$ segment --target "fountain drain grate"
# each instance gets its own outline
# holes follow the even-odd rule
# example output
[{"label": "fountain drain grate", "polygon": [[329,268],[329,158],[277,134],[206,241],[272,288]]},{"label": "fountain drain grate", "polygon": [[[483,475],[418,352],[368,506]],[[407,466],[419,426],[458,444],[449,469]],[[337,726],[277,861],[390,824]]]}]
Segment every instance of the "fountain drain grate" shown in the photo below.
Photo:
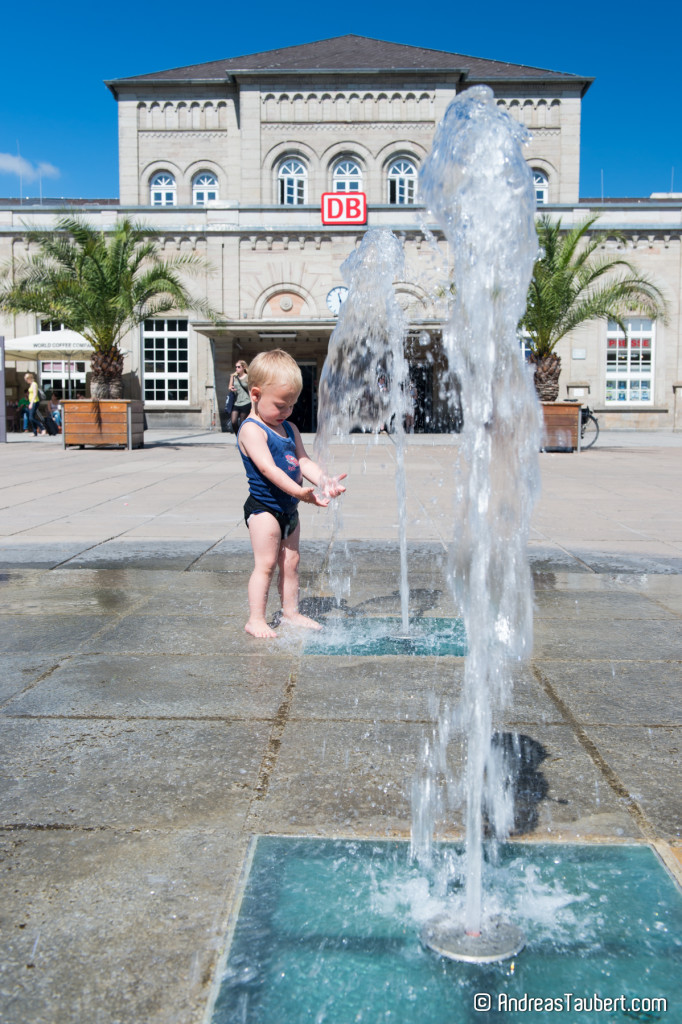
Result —
[{"label": "fountain drain grate", "polygon": [[411,620],[408,633],[404,631],[401,620],[397,618],[374,617],[327,619],[323,632],[313,632],[306,638],[305,653],[319,655],[360,656],[378,657],[383,656],[463,656],[467,653],[466,634],[462,620],[451,618],[418,618]]},{"label": "fountain drain grate", "polygon": [[493,918],[485,923],[479,936],[468,934],[462,925],[443,915],[434,919],[423,927],[420,936],[422,944],[440,955],[449,959],[474,964],[492,963],[511,958],[520,952],[525,945],[525,937],[522,931],[514,925],[500,917]]},{"label": "fountain drain grate", "polygon": [[[416,1024],[473,1024],[499,1016],[479,1011],[480,993],[490,993],[494,1004],[522,1000],[527,992],[551,1001],[571,992],[577,997],[623,997],[627,1004],[636,998],[655,996],[667,1001],[668,1011],[645,1016],[648,1022],[670,1020],[678,997],[682,944],[682,899],[678,888],[650,847],[642,845],[502,843],[493,865],[483,864],[484,900],[491,900],[491,917],[500,911],[525,931],[526,945],[517,957],[508,945],[513,960],[452,960],[444,946],[437,956],[419,940],[425,923],[450,913],[456,921],[459,904],[451,905],[451,893],[434,901],[426,882],[410,860],[407,842],[379,840],[342,840],[265,836],[257,840],[229,947],[219,970],[219,990],[208,1018],[212,1024],[297,1024],[318,1020],[328,1024],[344,1024],[356,1020]],[[619,1014],[570,1013],[536,1013],[539,1022],[556,1018],[573,1022],[623,1024],[635,1018]],[[461,844],[437,844],[437,852],[456,863],[464,857]],[[529,1014],[503,1014],[521,1024]]]}]

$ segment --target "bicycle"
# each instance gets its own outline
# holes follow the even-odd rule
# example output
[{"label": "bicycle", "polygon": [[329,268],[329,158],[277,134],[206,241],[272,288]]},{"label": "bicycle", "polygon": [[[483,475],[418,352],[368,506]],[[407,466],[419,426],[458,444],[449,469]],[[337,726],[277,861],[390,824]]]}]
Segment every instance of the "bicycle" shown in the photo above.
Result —
[{"label": "bicycle", "polygon": [[580,435],[581,440],[580,449],[585,450],[592,447],[595,443],[599,435],[599,424],[592,410],[587,406],[581,406]]}]

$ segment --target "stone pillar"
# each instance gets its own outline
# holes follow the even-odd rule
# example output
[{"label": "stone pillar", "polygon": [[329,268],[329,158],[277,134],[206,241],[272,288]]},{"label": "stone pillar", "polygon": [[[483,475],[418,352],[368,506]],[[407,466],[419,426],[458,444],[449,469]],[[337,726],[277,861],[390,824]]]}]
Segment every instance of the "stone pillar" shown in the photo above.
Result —
[{"label": "stone pillar", "polygon": [[672,384],[674,398],[673,409],[673,430],[675,431],[682,430],[682,381],[678,381]]}]

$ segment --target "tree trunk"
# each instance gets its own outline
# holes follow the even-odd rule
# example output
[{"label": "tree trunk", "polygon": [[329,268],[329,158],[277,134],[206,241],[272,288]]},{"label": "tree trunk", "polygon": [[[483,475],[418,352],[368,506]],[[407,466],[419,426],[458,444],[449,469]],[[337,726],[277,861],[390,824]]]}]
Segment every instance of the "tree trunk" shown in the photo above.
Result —
[{"label": "tree trunk", "polygon": [[123,366],[123,356],[116,348],[105,352],[95,352],[92,357],[91,364],[90,395],[94,399],[118,399],[123,397],[123,384],[122,380]]},{"label": "tree trunk", "polygon": [[561,358],[553,353],[548,356],[538,358],[531,355],[529,361],[535,365],[534,383],[540,402],[553,402],[557,400],[559,393],[559,377],[561,370]]}]

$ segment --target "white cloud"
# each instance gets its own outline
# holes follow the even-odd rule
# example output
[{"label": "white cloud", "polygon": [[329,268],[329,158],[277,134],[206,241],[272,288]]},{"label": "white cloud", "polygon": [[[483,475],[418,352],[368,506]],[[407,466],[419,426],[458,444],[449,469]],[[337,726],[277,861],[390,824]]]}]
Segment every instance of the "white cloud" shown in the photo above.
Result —
[{"label": "white cloud", "polygon": [[59,177],[60,173],[58,168],[47,162],[40,162],[36,165],[19,155],[0,153],[0,174],[12,174],[22,178],[26,182],[31,182],[41,178],[52,178]]}]

